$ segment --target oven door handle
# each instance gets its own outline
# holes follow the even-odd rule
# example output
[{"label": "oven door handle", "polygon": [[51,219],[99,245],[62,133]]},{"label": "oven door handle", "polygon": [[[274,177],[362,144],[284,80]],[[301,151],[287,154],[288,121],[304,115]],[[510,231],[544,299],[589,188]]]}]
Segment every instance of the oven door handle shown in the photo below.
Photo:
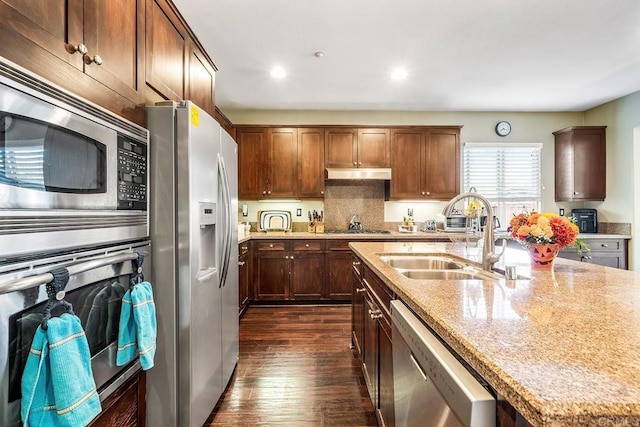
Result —
[{"label": "oven door handle", "polygon": [[[69,276],[71,276],[87,271],[109,265],[115,264],[129,260],[133,260],[138,258],[139,252],[127,252],[124,253],[108,256],[64,267],[69,271]],[[0,295],[11,292],[25,290],[51,282],[54,276],[50,273],[39,274],[39,275],[24,277],[0,284]],[[148,255],[143,252],[139,253],[144,255]]]}]

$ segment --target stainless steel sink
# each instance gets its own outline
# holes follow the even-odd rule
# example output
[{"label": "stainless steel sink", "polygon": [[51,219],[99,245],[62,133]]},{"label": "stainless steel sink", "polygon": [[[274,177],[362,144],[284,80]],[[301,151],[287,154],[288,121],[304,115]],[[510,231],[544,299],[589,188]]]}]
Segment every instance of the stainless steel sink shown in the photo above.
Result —
[{"label": "stainless steel sink", "polygon": [[421,270],[459,270],[465,267],[467,265],[460,261],[444,256],[416,256],[397,255],[393,256],[381,256],[380,259],[393,267],[398,269]]},{"label": "stainless steel sink", "polygon": [[502,277],[492,273],[474,269],[470,270],[411,270],[397,269],[397,271],[410,279],[419,280],[492,280],[499,279]]}]

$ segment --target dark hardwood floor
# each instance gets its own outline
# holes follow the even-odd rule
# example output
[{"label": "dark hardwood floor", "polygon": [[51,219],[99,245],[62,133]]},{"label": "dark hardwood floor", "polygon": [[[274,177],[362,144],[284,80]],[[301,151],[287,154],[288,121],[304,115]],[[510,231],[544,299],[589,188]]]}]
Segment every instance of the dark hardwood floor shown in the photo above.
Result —
[{"label": "dark hardwood floor", "polygon": [[240,322],[240,352],[239,361],[230,385],[204,426],[378,426],[358,361],[350,347],[351,305],[329,305],[307,306],[250,306]]}]

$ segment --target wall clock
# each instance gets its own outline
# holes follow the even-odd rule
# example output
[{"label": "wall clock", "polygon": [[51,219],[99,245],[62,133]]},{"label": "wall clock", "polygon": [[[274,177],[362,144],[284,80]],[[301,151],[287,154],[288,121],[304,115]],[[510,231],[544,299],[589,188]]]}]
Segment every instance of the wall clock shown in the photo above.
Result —
[{"label": "wall clock", "polygon": [[508,135],[511,131],[511,126],[509,122],[505,121],[501,121],[496,124],[495,130],[497,134],[498,135],[503,137]]}]

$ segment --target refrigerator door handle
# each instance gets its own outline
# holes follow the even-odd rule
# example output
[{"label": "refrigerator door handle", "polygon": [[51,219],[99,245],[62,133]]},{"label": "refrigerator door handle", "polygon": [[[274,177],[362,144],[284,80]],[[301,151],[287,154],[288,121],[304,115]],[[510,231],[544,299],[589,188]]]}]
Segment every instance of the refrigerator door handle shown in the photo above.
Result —
[{"label": "refrigerator door handle", "polygon": [[223,224],[225,228],[223,236],[223,245],[220,281],[219,287],[223,287],[225,284],[228,271],[230,255],[231,231],[231,226],[230,222],[231,218],[231,214],[230,210],[231,206],[229,192],[230,192],[226,170],[223,159],[218,153],[218,174],[219,178],[222,183],[223,211],[225,213],[226,219]]}]

